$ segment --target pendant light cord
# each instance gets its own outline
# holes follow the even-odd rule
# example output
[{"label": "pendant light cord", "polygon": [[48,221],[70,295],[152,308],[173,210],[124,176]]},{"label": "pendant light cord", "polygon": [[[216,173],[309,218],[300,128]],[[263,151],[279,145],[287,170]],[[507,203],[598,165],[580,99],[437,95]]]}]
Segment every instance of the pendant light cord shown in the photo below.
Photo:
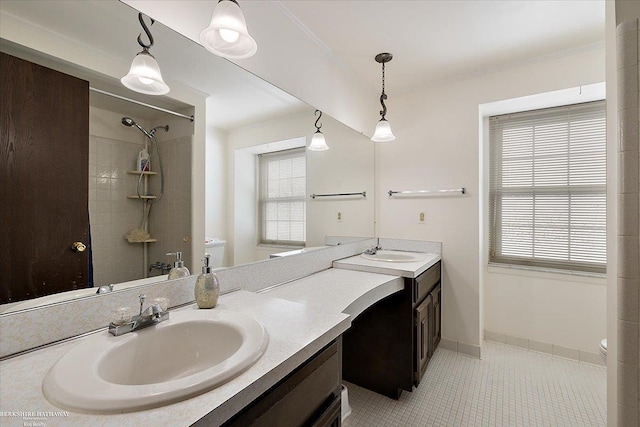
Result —
[{"label": "pendant light cord", "polygon": [[382,66],[382,92],[380,98],[380,102],[383,108],[380,112],[381,118],[381,120],[386,120],[385,117],[387,112],[387,108],[384,102],[387,98],[387,96],[385,93],[385,64],[383,61]]}]

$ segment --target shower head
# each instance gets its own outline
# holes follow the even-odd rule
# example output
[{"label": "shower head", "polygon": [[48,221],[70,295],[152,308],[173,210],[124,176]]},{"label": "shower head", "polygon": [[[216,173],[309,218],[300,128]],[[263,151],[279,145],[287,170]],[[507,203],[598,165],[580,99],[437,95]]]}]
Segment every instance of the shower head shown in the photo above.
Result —
[{"label": "shower head", "polygon": [[123,124],[130,127],[134,126],[136,123],[129,117],[123,117],[122,120],[122,124]]},{"label": "shower head", "polygon": [[147,131],[141,126],[137,124],[134,120],[129,117],[123,117],[121,121],[123,125],[125,125],[131,127],[135,127],[145,134],[148,138],[153,139],[153,130],[151,133]]}]

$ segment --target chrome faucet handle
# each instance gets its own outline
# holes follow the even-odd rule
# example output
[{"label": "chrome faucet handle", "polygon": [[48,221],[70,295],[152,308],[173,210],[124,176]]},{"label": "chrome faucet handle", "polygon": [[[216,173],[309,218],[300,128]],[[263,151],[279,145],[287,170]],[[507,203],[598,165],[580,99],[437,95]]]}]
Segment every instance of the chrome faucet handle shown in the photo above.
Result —
[{"label": "chrome faucet handle", "polygon": [[149,317],[156,316],[164,311],[161,306],[160,304],[154,304],[147,307],[142,314],[145,317]]},{"label": "chrome faucet handle", "polygon": [[139,315],[142,315],[143,309],[143,305],[146,298],[146,294],[142,294],[140,295],[139,296],[140,306]]}]

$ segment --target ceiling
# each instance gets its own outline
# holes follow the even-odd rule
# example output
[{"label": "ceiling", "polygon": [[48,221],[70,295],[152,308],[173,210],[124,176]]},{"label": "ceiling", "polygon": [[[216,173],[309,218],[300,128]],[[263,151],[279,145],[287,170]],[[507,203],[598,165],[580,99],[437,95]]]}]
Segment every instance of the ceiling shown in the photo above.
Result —
[{"label": "ceiling", "polygon": [[[380,87],[381,69],[373,59],[378,52],[391,52],[395,57],[386,67],[388,88],[400,91],[444,81],[451,81],[510,67],[545,57],[604,44],[605,34],[605,0],[567,0],[563,1],[543,0],[456,0],[370,1],[342,0],[278,0],[282,5],[308,30],[327,51],[359,77],[376,88]],[[241,2],[242,7],[250,7],[249,2]]]},{"label": "ceiling", "polygon": [[[210,104],[212,111],[207,120],[207,124],[226,131],[305,110],[314,111],[310,106],[228,61],[211,54],[202,47],[159,23],[155,23],[151,28],[156,43],[150,50],[160,64],[163,76],[169,86],[180,84],[190,87],[204,94],[211,95]],[[122,75],[126,74],[133,58],[141,48],[135,40],[141,30],[136,11],[125,4],[114,0],[110,1],[45,0],[29,1],[1,0],[0,10],[14,18],[78,44],[89,46],[111,61],[122,64]],[[92,86],[164,108],[178,109],[185,108],[169,98],[141,95],[130,91],[121,86],[118,80],[81,70],[74,70],[72,65],[18,47],[3,40],[2,47],[4,51],[88,80]],[[121,111],[122,103],[103,96],[92,95],[92,104],[101,108]],[[136,117],[150,118],[157,114],[151,110],[130,105],[126,112]]]},{"label": "ceiling", "polygon": [[[376,92],[380,90],[380,65],[373,60],[378,52],[392,52],[394,59],[386,68],[388,92],[396,93],[443,82],[456,80],[604,44],[604,0],[536,0],[445,0],[391,0],[360,1],[356,0],[271,0],[273,4],[299,28],[299,36],[311,39],[332,60]],[[211,96],[216,113],[211,119],[214,126],[227,130],[301,110],[311,108],[294,97],[227,61],[210,54],[189,39],[196,40],[201,29],[207,26],[216,1],[161,1],[173,9],[175,25],[170,25],[185,37],[180,36],[158,23],[151,28],[158,41],[152,51],[160,63],[167,82],[181,82]],[[111,1],[18,1],[2,0],[2,10],[41,27],[96,48],[109,57],[126,65],[140,48],[135,41],[139,28],[134,10],[122,3]],[[266,1],[240,0],[251,31],[252,21],[260,18],[258,6]],[[279,29],[275,28],[260,37],[277,37]],[[122,19],[123,10],[127,11],[127,19]],[[146,3],[126,0],[128,4]]]}]

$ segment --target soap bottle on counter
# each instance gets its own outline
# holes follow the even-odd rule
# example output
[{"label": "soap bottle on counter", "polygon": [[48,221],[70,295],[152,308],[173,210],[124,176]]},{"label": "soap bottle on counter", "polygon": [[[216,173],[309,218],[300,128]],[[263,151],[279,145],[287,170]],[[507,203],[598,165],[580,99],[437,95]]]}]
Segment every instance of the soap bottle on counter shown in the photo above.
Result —
[{"label": "soap bottle on counter", "polygon": [[198,276],[195,287],[195,299],[197,304],[200,309],[209,309],[214,307],[217,303],[219,295],[219,282],[216,274],[212,272],[210,264],[210,255],[206,253],[203,260],[204,264],[202,269],[202,273]]},{"label": "soap bottle on counter", "polygon": [[174,255],[176,256],[176,260],[173,267],[169,273],[168,280],[170,280],[185,277],[189,277],[190,273],[187,267],[186,268],[182,259],[182,252],[179,251],[174,253],[167,253],[166,256]]}]

